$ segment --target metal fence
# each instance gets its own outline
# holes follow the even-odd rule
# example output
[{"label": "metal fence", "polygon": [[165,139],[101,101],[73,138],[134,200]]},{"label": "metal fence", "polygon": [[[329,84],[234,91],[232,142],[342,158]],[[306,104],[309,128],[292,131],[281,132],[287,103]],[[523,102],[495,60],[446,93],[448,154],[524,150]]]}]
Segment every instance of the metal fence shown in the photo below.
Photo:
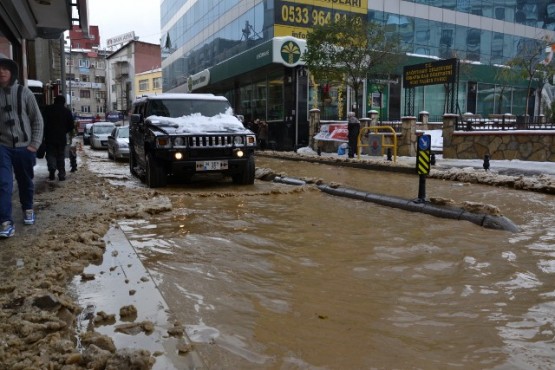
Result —
[{"label": "metal fence", "polygon": [[516,117],[508,118],[510,117],[494,118],[474,118],[462,119],[457,116],[456,129],[458,131],[497,131],[536,130],[555,130],[555,124],[552,122],[545,122],[545,120],[540,117],[526,120],[526,117]]}]

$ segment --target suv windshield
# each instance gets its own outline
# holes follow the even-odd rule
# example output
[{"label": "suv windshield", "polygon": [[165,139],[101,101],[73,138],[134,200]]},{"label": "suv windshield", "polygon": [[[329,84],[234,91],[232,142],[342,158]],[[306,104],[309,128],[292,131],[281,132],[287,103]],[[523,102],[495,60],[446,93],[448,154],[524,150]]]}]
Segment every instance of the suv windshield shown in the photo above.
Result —
[{"label": "suv windshield", "polygon": [[209,100],[179,100],[173,99],[161,100],[151,100],[147,108],[147,112],[146,116],[154,115],[166,117],[176,118],[193,114],[199,113],[203,116],[212,117],[216,115],[225,113],[231,107],[227,101]]}]

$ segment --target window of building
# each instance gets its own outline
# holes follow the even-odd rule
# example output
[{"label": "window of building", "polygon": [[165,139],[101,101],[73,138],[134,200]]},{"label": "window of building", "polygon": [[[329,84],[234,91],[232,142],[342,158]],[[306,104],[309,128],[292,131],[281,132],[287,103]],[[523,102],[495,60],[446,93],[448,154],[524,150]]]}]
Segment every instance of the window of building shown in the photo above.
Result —
[{"label": "window of building", "polygon": [[94,81],[96,83],[105,83],[105,76],[95,76]]},{"label": "window of building", "polygon": [[90,61],[87,59],[79,59],[78,62],[79,68],[90,68]]},{"label": "window of building", "polygon": [[90,90],[80,90],[80,98],[83,98],[90,99],[91,93],[90,95]]},{"label": "window of building", "polygon": [[161,89],[162,87],[162,78],[160,77],[158,77],[153,79],[153,88],[156,89]]},{"label": "window of building", "polygon": [[144,80],[139,80],[139,91],[142,91],[149,90],[149,80],[147,79],[142,79]]},{"label": "window of building", "polygon": [[84,113],[90,113],[91,111],[91,110],[90,106],[86,105],[82,106],[81,107],[81,112]]},{"label": "window of building", "polygon": [[106,97],[106,92],[104,91],[97,91],[96,94],[96,98],[99,99],[105,99]]},{"label": "window of building", "polygon": [[89,76],[87,75],[81,74],[80,76],[80,80],[83,82],[89,82]]},{"label": "window of building", "polygon": [[283,78],[275,76],[268,81],[268,114],[267,119],[268,121],[275,120],[282,120],[284,116],[283,113]]}]

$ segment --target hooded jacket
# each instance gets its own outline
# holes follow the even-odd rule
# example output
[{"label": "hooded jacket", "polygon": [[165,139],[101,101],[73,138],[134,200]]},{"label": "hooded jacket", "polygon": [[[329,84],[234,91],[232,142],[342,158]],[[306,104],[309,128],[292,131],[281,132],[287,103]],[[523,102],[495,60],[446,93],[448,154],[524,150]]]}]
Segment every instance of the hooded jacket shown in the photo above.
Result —
[{"label": "hooded jacket", "polygon": [[0,88],[0,145],[14,148],[31,146],[38,148],[42,141],[44,125],[41,113],[38,104],[32,91],[23,85],[21,88],[21,99],[18,99],[18,88],[19,84],[17,80],[18,72],[19,68],[16,62],[0,54],[0,65],[5,66],[11,71],[11,79],[7,87]]},{"label": "hooded jacket", "polygon": [[73,131],[74,125],[73,115],[69,109],[65,107],[65,98],[62,96],[57,96],[55,99],[53,104],[46,107],[44,115],[44,137],[47,147],[50,145],[65,145],[67,142],[67,134]]}]

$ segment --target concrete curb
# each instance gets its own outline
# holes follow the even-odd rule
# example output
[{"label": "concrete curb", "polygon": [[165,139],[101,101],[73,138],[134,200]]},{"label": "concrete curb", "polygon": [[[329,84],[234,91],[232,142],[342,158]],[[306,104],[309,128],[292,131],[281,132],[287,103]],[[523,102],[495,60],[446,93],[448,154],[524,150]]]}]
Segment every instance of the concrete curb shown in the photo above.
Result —
[{"label": "concrete curb", "polygon": [[[191,369],[205,369],[206,367],[199,353],[195,351],[191,341],[186,335],[174,337],[168,334],[168,330],[172,327],[170,309],[149,271],[145,267],[121,227],[112,227],[104,237],[106,248],[101,263],[88,265],[83,272],[95,278],[91,280],[84,280],[78,276],[74,278],[72,284],[78,296],[78,303],[87,312],[96,314],[101,311],[116,315],[116,322],[103,324],[95,326],[95,331],[108,336],[113,340],[117,348],[147,349],[153,353],[157,350],[160,354],[157,358],[152,370]],[[129,320],[122,319],[119,314],[120,307],[132,305],[137,308],[137,317],[130,323],[152,322],[154,329],[152,333],[141,332],[133,334],[125,334],[116,330],[118,325],[129,324]],[[89,322],[80,317],[80,328],[84,331]],[[181,354],[177,353],[180,346],[192,349],[188,352]]]}]

